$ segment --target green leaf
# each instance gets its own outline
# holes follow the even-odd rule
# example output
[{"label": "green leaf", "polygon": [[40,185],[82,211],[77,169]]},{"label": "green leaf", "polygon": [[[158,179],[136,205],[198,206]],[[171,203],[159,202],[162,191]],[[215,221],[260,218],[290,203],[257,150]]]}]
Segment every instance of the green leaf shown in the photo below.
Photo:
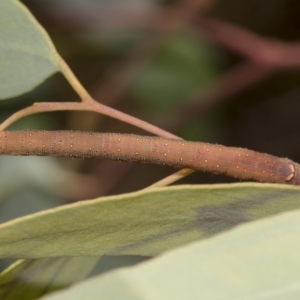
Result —
[{"label": "green leaf", "polygon": [[68,290],[45,297],[44,300],[77,299],[93,300],[100,299],[172,299],[241,300],[270,299],[274,300],[285,299],[300,299],[300,237],[300,210],[283,214],[278,216],[247,224],[209,239],[186,246],[175,250],[137,266],[117,271],[92,279],[73,287]]},{"label": "green leaf", "polygon": [[59,70],[59,65],[57,53],[49,37],[45,31],[34,18],[24,5],[16,0],[2,0],[0,3],[0,91],[0,99],[10,98],[27,92],[33,89],[47,78]]},{"label": "green leaf", "polygon": [[185,32],[180,34],[173,35],[166,39],[163,47],[156,57],[138,77],[132,88],[132,92],[136,95],[142,104],[149,118],[149,114],[156,115],[164,115],[172,109],[175,105],[180,103],[202,86],[204,86],[215,77],[217,68],[216,60],[217,58],[216,51],[208,43]]},{"label": "green leaf", "polygon": [[252,183],[242,184],[185,186],[179,186],[142,191],[117,196],[105,197],[94,200],[75,203],[23,217],[0,225],[0,258],[35,258],[61,256],[118,255],[137,255],[152,256],[195,240],[201,239],[231,228],[239,224],[285,211],[300,208],[300,189],[293,186]]},{"label": "green leaf", "polygon": [[26,300],[32,300],[54,291],[67,287],[87,277],[91,272],[93,270],[99,259],[98,257],[60,257],[58,258],[51,258],[32,260],[22,260],[18,261],[6,270],[0,275],[0,299],[13,300],[19,299]]}]

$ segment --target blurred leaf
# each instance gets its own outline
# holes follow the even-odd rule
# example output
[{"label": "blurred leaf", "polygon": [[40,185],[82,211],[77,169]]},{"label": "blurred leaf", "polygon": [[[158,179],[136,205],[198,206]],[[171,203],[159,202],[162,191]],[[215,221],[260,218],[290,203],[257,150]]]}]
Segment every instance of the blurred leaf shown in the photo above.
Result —
[{"label": "blurred leaf", "polygon": [[186,97],[190,96],[195,90],[209,82],[216,75],[216,52],[206,43],[187,34],[183,35],[175,35],[165,41],[165,45],[155,60],[144,70],[135,83],[133,87],[133,92],[140,100],[147,114],[164,114],[168,111],[175,105],[181,101],[186,100]]},{"label": "blurred leaf", "polygon": [[28,92],[34,88],[47,78],[59,70],[56,51],[49,37],[45,31],[38,23],[26,8],[17,0],[0,1],[0,91],[0,99],[10,98]]},{"label": "blurred leaf", "polygon": [[300,208],[300,188],[283,185],[261,184],[256,183],[250,184],[239,184],[200,186],[181,186],[149,190],[115,196],[101,198],[59,207],[14,220],[0,225],[0,258],[34,258],[59,256],[118,255],[138,255],[151,256],[193,241],[198,240],[231,228],[241,223],[264,217],[284,211]]},{"label": "blurred leaf", "polygon": [[65,170],[61,164],[53,157],[28,157],[24,158],[20,157],[0,157],[0,187],[1,185],[0,194],[0,203],[8,195],[24,188],[33,187],[41,189],[55,195],[67,195],[64,194],[66,186],[71,185],[72,179],[73,181],[77,173]]},{"label": "blurred leaf", "polygon": [[24,300],[31,300],[36,299],[55,290],[64,288],[87,277],[91,272],[93,270],[99,259],[98,257],[61,257],[59,258],[51,258],[32,260],[20,260],[15,263],[0,275],[0,299],[11,300],[21,299]]},{"label": "blurred leaf", "polygon": [[116,271],[87,281],[67,290],[42,298],[50,300],[70,299],[74,300],[81,299],[89,300],[104,299],[197,299],[227,300],[280,299],[300,299],[300,285],[299,281],[300,273],[299,265],[300,261],[300,210],[293,212],[282,214],[278,216],[247,224],[209,239],[186,246],[175,250],[137,266]]}]

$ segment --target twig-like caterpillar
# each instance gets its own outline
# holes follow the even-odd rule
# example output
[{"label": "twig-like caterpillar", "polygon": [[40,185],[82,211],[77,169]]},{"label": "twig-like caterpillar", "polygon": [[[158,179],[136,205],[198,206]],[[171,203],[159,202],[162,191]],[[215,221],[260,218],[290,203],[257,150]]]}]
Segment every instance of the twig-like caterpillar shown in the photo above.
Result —
[{"label": "twig-like caterpillar", "polygon": [[150,163],[175,167],[188,167],[196,170],[222,174],[241,179],[250,179],[263,182],[280,183],[284,183],[300,185],[300,165],[288,159],[280,158],[270,155],[256,152],[242,148],[227,147],[219,145],[179,140],[167,139],[156,137],[142,136],[127,134],[101,133],[74,131],[27,131],[8,131],[0,132],[0,155],[27,155],[50,156],[64,156],[82,158],[102,158],[127,161],[132,161]]}]

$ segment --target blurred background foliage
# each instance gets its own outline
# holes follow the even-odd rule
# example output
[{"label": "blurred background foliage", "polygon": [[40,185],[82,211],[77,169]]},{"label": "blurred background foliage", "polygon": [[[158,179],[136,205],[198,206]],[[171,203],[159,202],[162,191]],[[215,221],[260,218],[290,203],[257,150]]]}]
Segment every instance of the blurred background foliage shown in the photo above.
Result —
[{"label": "blurred background foliage", "polygon": [[[24,0],[23,2],[48,32],[59,52],[92,96],[101,102],[159,126],[186,139],[244,147],[300,161],[300,145],[298,141],[300,106],[299,100],[300,92],[300,49],[297,42],[300,37],[300,2],[295,0],[189,0],[185,1],[133,0],[46,0],[42,1]],[[18,158],[0,157],[0,223],[30,213],[79,200],[138,190],[172,173],[172,169],[149,165],[103,161],[28,157]],[[65,129],[147,134],[139,129],[109,118],[86,112],[54,112],[27,117],[14,124],[10,129],[45,129],[54,130]],[[73,101],[79,99],[61,75],[57,74],[33,91],[23,96],[0,102],[0,121],[4,120],[14,112],[36,102]],[[204,183],[233,182],[229,178],[196,172],[178,183]],[[288,52],[282,45],[291,45]]]}]

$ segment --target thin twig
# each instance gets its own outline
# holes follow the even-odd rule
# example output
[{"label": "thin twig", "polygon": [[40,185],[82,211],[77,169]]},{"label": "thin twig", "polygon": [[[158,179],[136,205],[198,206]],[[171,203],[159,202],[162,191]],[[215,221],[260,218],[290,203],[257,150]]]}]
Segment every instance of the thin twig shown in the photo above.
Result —
[{"label": "thin twig", "polygon": [[91,97],[87,91],[82,85],[74,74],[70,68],[61,57],[57,53],[58,57],[59,65],[62,73],[76,92],[81,98],[82,102],[83,102],[87,101],[91,99]]},{"label": "thin twig", "polygon": [[106,115],[111,117],[138,127],[159,136],[163,137],[176,139],[180,139],[179,137],[161,129],[151,124],[129,115],[109,107],[97,102],[93,99],[91,99],[81,103],[70,102],[55,103],[36,103],[13,114],[0,125],[0,131],[6,128],[16,121],[26,116],[34,114],[43,112],[58,111],[65,111],[69,110],[78,111],[89,111],[98,113]]},{"label": "thin twig", "polygon": [[187,176],[195,172],[195,170],[187,168],[184,168],[166,177],[159,181],[158,181],[142,190],[145,190],[154,188],[163,187],[169,185],[177,181],[182,179]]}]

